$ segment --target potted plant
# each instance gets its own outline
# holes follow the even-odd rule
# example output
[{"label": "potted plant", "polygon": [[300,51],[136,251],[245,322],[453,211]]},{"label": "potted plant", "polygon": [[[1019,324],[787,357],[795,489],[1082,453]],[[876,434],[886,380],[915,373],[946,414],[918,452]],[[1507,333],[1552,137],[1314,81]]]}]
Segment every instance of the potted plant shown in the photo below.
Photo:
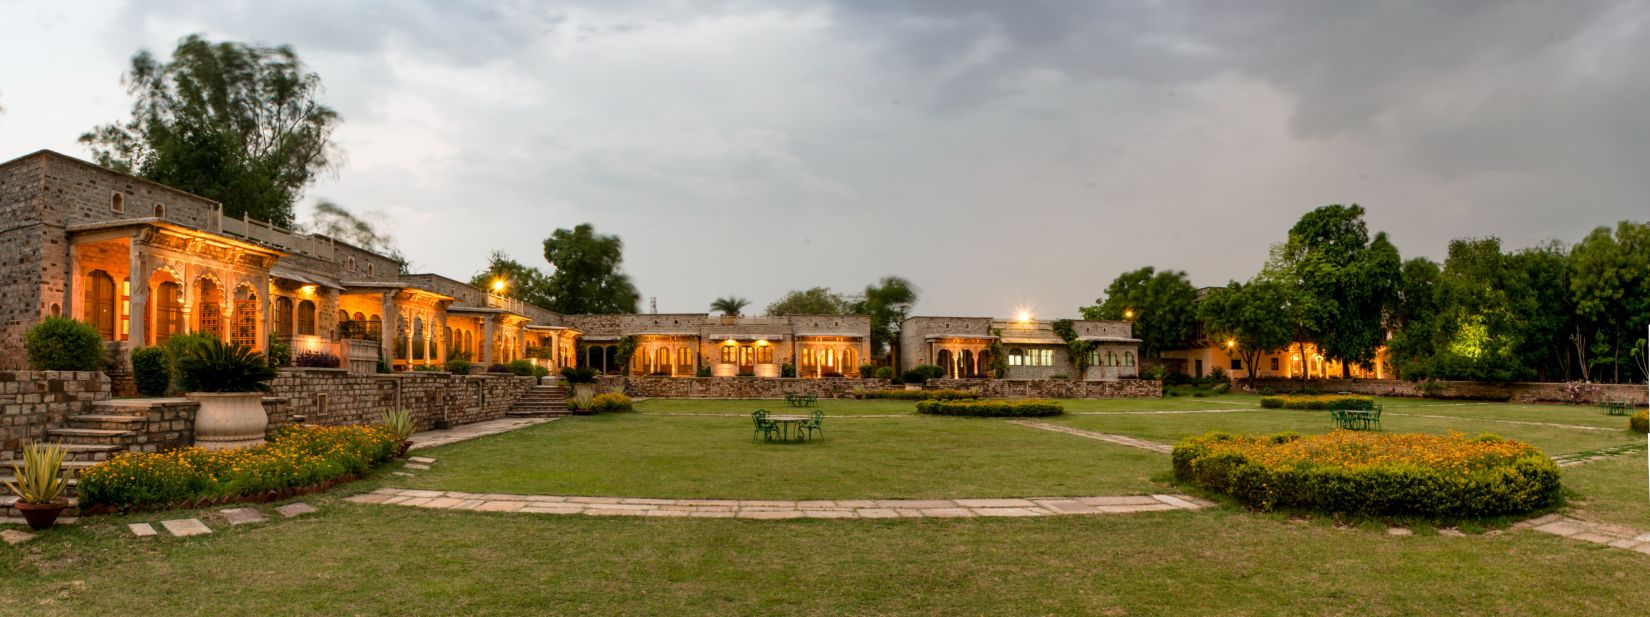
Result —
[{"label": "potted plant", "polygon": [[195,441],[197,446],[207,449],[222,449],[252,446],[263,443],[269,419],[262,403],[262,394],[270,389],[266,382],[274,378],[277,374],[262,354],[244,346],[212,339],[190,347],[178,361],[179,382],[189,398],[199,403],[195,421]]},{"label": "potted plant", "polygon": [[68,483],[68,476],[60,469],[68,449],[60,444],[44,444],[36,442],[23,446],[23,467],[13,462],[15,483],[9,481],[4,484],[19,498],[14,504],[31,528],[38,530],[50,527],[68,505],[67,499],[60,495]]},{"label": "potted plant", "polygon": [[594,369],[587,367],[569,367],[562,370],[562,375],[573,387],[573,399],[577,406],[588,407],[590,402],[594,395],[594,384],[596,380],[596,373]]},{"label": "potted plant", "polygon": [[414,424],[409,410],[403,409],[396,409],[385,413],[381,422],[382,427],[397,441],[398,445],[396,454],[398,458],[405,457],[407,451],[413,444],[410,438],[414,431]]}]

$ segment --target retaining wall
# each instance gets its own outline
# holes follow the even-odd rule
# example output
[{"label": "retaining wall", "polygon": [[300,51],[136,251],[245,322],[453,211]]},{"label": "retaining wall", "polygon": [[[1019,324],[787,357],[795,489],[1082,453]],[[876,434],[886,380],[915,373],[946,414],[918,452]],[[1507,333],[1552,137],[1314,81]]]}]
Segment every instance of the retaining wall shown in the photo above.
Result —
[{"label": "retaining wall", "polygon": [[[713,377],[693,378],[599,376],[596,392],[621,392],[634,397],[679,398],[782,398],[787,394],[811,394],[819,398],[851,398],[856,387],[868,390],[898,388],[881,379],[723,378]],[[964,380],[931,380],[927,386],[934,388],[979,389],[989,398],[1149,398],[1162,396],[1161,382],[1145,380],[1092,381],[968,379]]]},{"label": "retaining wall", "polygon": [[47,439],[46,429],[60,425],[66,416],[90,413],[94,402],[110,399],[110,381],[103,373],[92,371],[0,371],[0,459],[11,459],[25,443]]},{"label": "retaining wall", "polygon": [[442,372],[410,372],[391,374],[352,374],[344,369],[282,369],[271,383],[273,392],[269,396],[280,401],[271,408],[271,426],[300,421],[313,424],[370,424],[378,422],[387,411],[398,408],[409,409],[417,430],[432,429],[435,421],[444,418],[456,425],[502,418],[520,396],[537,382],[535,378],[498,374],[458,375]]},{"label": "retaining wall", "polygon": [[[1314,379],[1306,381],[1306,386],[1322,392],[1349,392],[1359,394],[1382,396],[1544,403],[1594,404],[1604,401],[1616,401],[1645,406],[1647,391],[1645,385],[1617,384],[1544,383],[1499,383],[1452,381],[1437,381],[1434,389],[1429,392],[1422,383],[1397,380],[1335,379],[1331,380]],[[1238,380],[1238,386],[1246,389],[1259,390],[1269,388],[1279,392],[1296,391],[1301,387],[1301,380],[1273,379],[1256,379],[1252,388],[1248,380]]]}]

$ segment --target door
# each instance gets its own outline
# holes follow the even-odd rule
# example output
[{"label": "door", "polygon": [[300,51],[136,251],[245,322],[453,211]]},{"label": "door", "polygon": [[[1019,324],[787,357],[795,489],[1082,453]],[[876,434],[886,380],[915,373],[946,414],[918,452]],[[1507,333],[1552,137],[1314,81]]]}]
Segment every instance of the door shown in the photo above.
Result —
[{"label": "door", "polygon": [[738,361],[739,371],[740,374],[754,374],[755,358],[755,351],[751,345],[743,345],[739,347]]}]

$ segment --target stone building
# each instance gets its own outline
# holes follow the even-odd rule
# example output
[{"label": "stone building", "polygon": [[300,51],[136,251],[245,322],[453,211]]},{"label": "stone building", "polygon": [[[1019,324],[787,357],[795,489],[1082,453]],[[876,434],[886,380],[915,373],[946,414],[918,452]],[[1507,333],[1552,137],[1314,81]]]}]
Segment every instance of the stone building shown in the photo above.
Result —
[{"label": "stone building", "polygon": [[[746,317],[709,316],[705,314],[644,314],[640,315],[572,315],[563,317],[566,326],[581,333],[584,348],[580,363],[608,374],[691,377],[704,373],[719,377],[748,376],[767,378],[780,378],[784,365],[792,366],[798,378],[859,377],[858,367],[869,360],[870,318],[862,315],[834,315]],[[633,337],[634,347],[627,366],[618,366],[619,351],[626,337]]]},{"label": "stone building", "polygon": [[[1342,363],[1325,357],[1318,347],[1311,343],[1296,343],[1281,349],[1264,350],[1257,356],[1255,366],[1246,366],[1243,352],[1235,339],[1223,339],[1208,333],[1204,324],[1198,323],[1194,337],[1195,344],[1187,348],[1164,350],[1159,360],[1168,370],[1196,377],[1206,377],[1217,368],[1234,380],[1252,377],[1297,379],[1303,376],[1310,378],[1339,379],[1344,375],[1357,379],[1393,379],[1394,375],[1390,367],[1387,347],[1383,345],[1378,348],[1371,366],[1365,367],[1354,364],[1343,367]],[[1206,287],[1198,290],[1198,301],[1224,287]]]},{"label": "stone building", "polygon": [[1138,339],[1132,338],[1132,324],[1125,321],[1072,320],[1076,340],[1095,343],[1082,376],[1074,375],[1069,343],[1054,332],[1052,322],[1034,320],[1028,315],[1011,321],[984,317],[912,317],[901,323],[900,366],[907,369],[924,364],[941,366],[947,379],[993,378],[1000,357],[1005,379],[1045,379],[1059,376],[1086,381],[1100,381],[1137,377]]}]

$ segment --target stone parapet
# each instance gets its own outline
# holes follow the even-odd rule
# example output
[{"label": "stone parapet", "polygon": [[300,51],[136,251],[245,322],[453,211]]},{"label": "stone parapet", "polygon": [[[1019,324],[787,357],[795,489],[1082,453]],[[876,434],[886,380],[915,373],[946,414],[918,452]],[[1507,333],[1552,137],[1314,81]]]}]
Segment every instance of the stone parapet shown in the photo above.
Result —
[{"label": "stone parapet", "polygon": [[110,399],[110,381],[104,373],[93,371],[0,371],[0,458],[11,459],[25,443],[47,439],[47,429],[61,426],[67,416],[90,413],[95,402]]},{"label": "stone parapet", "polygon": [[[597,383],[596,392],[621,392],[634,397],[669,398],[782,398],[787,394],[810,394],[820,398],[851,398],[856,389],[874,390],[897,387],[882,379],[771,379],[744,377],[685,378],[600,376]],[[931,380],[927,386],[932,389],[978,389],[988,398],[1153,398],[1162,396],[1161,382],[1145,380],[1093,381],[967,379],[963,380]]]}]

